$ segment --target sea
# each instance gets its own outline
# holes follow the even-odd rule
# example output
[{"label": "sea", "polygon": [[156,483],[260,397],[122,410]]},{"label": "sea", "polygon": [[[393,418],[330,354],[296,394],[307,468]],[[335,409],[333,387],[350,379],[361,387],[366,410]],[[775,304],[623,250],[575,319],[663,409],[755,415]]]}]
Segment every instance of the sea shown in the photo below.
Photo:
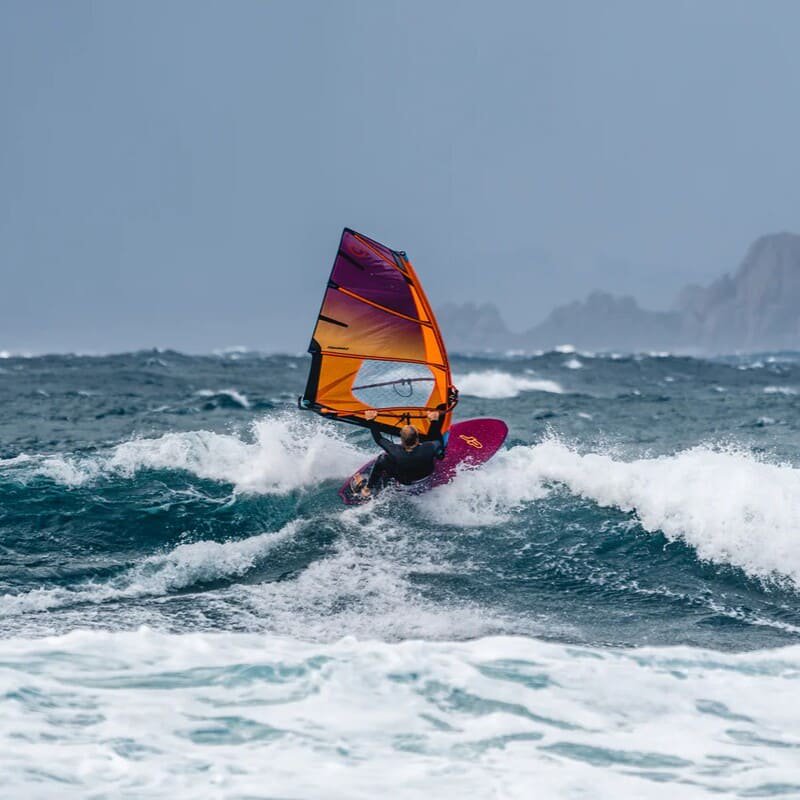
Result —
[{"label": "sea", "polygon": [[390,490],[363,507],[344,507],[336,490],[376,450],[368,432],[297,410],[310,362],[305,354],[272,355],[236,349],[199,357],[166,350],[109,355],[4,356],[0,360],[0,795],[4,798],[215,798],[261,800],[412,798],[800,798],[800,353],[778,353],[702,359],[661,354],[591,354],[565,348],[535,355],[453,356],[452,367],[461,395],[455,418],[498,417],[509,423],[509,440],[493,461],[419,497]]}]

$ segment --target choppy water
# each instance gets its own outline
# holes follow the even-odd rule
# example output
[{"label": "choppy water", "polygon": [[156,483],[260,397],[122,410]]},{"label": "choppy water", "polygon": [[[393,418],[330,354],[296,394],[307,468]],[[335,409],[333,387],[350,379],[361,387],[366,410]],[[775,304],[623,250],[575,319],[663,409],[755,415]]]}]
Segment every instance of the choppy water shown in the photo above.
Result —
[{"label": "choppy water", "polygon": [[368,434],[295,411],[307,368],[306,358],[238,353],[194,358],[169,351],[109,356],[0,359],[0,744],[4,797],[372,798],[380,791],[395,797],[562,798],[800,796],[800,354],[704,360],[664,356],[618,357],[556,352],[536,357],[454,359],[461,395],[458,417],[498,416],[511,426],[507,448],[483,469],[417,498],[385,496],[369,506],[345,509],[335,489],[374,450]]}]

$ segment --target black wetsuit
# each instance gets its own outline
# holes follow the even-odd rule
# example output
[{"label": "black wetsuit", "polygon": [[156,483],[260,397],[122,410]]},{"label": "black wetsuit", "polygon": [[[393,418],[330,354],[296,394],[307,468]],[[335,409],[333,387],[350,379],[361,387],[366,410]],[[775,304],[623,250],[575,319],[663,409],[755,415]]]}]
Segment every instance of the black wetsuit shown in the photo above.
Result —
[{"label": "black wetsuit", "polygon": [[440,419],[431,424],[428,435],[433,439],[420,443],[410,450],[406,450],[402,445],[396,444],[382,435],[377,428],[371,428],[374,441],[386,452],[379,456],[372,470],[368,483],[369,488],[383,487],[389,479],[394,479],[405,486],[426,478],[434,471],[435,459],[444,457],[444,442],[441,432],[442,420]]}]

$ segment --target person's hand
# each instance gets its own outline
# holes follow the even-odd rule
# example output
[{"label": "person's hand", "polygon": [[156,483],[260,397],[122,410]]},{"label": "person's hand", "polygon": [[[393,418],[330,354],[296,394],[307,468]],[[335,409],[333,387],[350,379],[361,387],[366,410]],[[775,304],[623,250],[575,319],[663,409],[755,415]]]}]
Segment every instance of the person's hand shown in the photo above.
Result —
[{"label": "person's hand", "polygon": [[371,409],[365,411],[363,416],[369,421],[375,420],[379,413],[375,410]]},{"label": "person's hand", "polygon": [[427,414],[427,418],[431,421],[436,421],[440,418],[440,413],[437,409],[433,411],[428,411]]}]

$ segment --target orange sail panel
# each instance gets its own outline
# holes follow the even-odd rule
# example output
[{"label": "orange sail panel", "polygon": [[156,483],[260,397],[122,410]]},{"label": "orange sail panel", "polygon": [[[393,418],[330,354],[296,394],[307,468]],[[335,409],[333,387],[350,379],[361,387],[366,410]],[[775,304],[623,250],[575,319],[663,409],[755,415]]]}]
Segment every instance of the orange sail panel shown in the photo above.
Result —
[{"label": "orange sail panel", "polygon": [[[456,397],[446,353],[438,326],[419,281],[405,253],[393,250],[350,229],[344,229],[339,247],[309,348],[312,364],[301,406],[333,418],[359,425],[377,425],[387,433],[396,433],[403,425],[413,424],[425,438],[430,425],[425,412],[438,409],[445,415],[442,430],[447,431]],[[371,408],[379,412],[375,423],[368,422],[363,414]]]}]

